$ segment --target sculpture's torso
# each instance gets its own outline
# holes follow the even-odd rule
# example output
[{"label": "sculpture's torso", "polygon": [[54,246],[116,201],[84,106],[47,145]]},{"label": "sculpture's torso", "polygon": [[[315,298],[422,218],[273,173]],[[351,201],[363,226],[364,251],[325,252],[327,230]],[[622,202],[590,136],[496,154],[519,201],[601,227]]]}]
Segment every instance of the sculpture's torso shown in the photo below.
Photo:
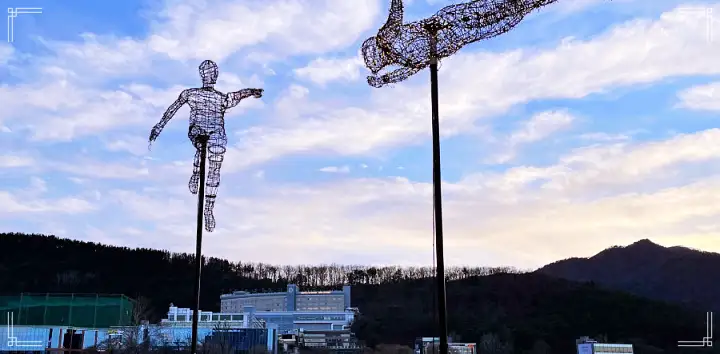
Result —
[{"label": "sculpture's torso", "polygon": [[194,88],[188,90],[188,104],[190,107],[190,118],[189,122],[190,126],[194,126],[203,130],[205,134],[210,134],[224,129],[224,116],[226,108],[227,96],[211,87],[209,88]]},{"label": "sculpture's torso", "polygon": [[[378,35],[381,48],[392,58],[395,64],[406,67],[423,68],[429,64],[430,51],[434,50],[434,55],[439,58],[447,57],[458,51],[462,46],[481,39],[486,39],[505,32],[519,23],[527,13],[514,1],[508,0],[495,2],[484,0],[477,0],[460,4],[448,5],[429,18],[407,23],[398,24],[381,28]],[[434,47],[430,44],[431,40],[435,41]]]}]

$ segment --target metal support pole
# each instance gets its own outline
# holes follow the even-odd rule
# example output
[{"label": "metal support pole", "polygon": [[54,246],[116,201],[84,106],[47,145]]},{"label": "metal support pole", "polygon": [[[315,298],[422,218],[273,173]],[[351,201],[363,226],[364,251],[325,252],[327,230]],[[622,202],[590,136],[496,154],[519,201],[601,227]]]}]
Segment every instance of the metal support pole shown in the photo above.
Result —
[{"label": "metal support pole", "polygon": [[198,195],[197,226],[195,263],[196,273],[194,289],[195,301],[195,305],[193,311],[192,329],[191,340],[191,354],[197,354],[198,330],[198,324],[200,308],[200,286],[201,280],[202,258],[201,252],[203,228],[203,218],[205,190],[205,183],[207,144],[210,137],[206,135],[202,135],[197,137],[201,149],[200,164],[200,172]]},{"label": "metal support pole", "polygon": [[437,39],[432,35],[430,41],[431,47],[430,63],[431,89],[432,120],[433,158],[433,189],[436,242],[436,257],[437,261],[436,270],[436,278],[439,320],[440,334],[440,354],[448,354],[448,333],[446,299],[446,288],[444,262],[443,233],[441,179],[439,116],[438,72],[438,62],[436,54]]}]

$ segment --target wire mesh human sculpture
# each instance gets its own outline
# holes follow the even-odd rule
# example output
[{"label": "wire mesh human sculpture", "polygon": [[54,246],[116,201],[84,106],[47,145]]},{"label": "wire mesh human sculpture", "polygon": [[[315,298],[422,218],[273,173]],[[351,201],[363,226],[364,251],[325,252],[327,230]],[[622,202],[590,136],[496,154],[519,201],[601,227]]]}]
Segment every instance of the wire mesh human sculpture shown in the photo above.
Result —
[{"label": "wire mesh human sculpture", "polygon": [[[371,71],[372,75],[367,77],[369,85],[377,88],[390,84],[400,82],[429,66],[432,58],[439,59],[451,56],[466,45],[503,34],[514,28],[532,11],[553,3],[558,0],[478,0],[444,7],[434,15],[428,18],[403,24],[404,11],[402,0],[391,0],[389,15],[387,21],[379,30],[377,35],[364,41],[361,48],[366,67]],[[399,66],[400,68],[381,74],[382,70],[390,66]]]},{"label": "wire mesh human sculpture", "polygon": [[212,232],[216,225],[213,213],[218,188],[220,184],[220,172],[227,144],[227,138],[224,125],[224,115],[228,109],[236,106],[244,99],[250,97],[261,98],[264,90],[255,88],[250,88],[228,93],[222,93],[214,88],[219,74],[217,64],[210,60],[204,60],[199,67],[199,71],[203,87],[187,89],[181,92],[176,101],[170,105],[159,122],[152,128],[149,139],[150,145],[158,137],[164,127],[184,104],[188,104],[190,108],[190,113],[188,137],[196,149],[193,165],[193,171],[188,184],[189,189],[192,194],[197,194],[200,181],[200,167],[202,152],[202,139],[207,138],[207,157],[208,165],[205,184],[206,188],[204,212],[205,220],[205,228],[208,232]]}]

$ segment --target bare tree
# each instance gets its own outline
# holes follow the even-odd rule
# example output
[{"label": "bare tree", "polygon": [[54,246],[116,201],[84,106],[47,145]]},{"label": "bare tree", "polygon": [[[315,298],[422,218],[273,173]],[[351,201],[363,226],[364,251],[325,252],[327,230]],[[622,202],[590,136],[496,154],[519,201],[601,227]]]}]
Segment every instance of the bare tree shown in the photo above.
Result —
[{"label": "bare tree", "polygon": [[374,353],[379,354],[413,354],[414,352],[412,348],[405,346],[394,344],[380,344],[375,347]]},{"label": "bare tree", "polygon": [[533,347],[531,351],[532,354],[549,354],[551,353],[551,349],[549,345],[543,340],[540,339],[535,341]]},{"label": "bare tree", "polygon": [[493,333],[487,333],[482,336],[480,342],[478,345],[478,352],[485,354],[508,354],[512,352],[512,347],[500,339],[499,336]]},{"label": "bare tree", "polygon": [[140,297],[134,302],[131,314],[131,321],[130,325],[119,329],[117,334],[112,342],[114,348],[116,347],[126,353],[138,354],[150,352],[150,329],[148,325],[148,318],[151,313],[150,300],[144,297]]}]

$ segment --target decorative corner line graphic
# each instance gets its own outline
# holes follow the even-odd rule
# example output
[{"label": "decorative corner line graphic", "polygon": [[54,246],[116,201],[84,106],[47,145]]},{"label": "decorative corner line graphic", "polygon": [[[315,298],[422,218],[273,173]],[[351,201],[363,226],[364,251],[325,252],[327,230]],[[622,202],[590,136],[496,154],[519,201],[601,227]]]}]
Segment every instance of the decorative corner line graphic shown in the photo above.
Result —
[{"label": "decorative corner line graphic", "polygon": [[7,37],[8,43],[12,43],[14,40],[14,21],[16,17],[20,14],[42,14],[42,8],[8,8],[8,18],[7,23],[8,29],[8,33]]},{"label": "decorative corner line graphic", "polygon": [[22,347],[27,348],[43,348],[44,346],[43,341],[21,341],[15,336],[14,327],[14,312],[7,312],[7,346],[12,348],[13,346],[18,348]]},{"label": "decorative corner line graphic", "polygon": [[678,341],[678,347],[713,347],[713,312],[706,312],[706,335],[701,340],[689,341]]}]

